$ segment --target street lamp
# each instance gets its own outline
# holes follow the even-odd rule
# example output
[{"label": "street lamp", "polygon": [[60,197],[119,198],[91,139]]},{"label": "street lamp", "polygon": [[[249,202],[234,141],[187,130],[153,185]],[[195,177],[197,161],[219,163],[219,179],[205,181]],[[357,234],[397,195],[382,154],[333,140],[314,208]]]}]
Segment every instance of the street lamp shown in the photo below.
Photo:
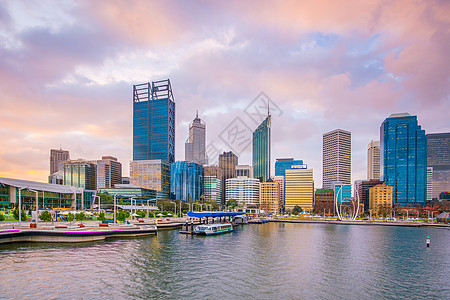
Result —
[{"label": "street lamp", "polygon": [[21,205],[21,190],[24,189],[28,189],[28,187],[22,187],[24,188],[19,188],[19,228],[21,228],[21,212],[22,214]]},{"label": "street lamp", "polygon": [[136,206],[137,200],[136,202],[137,197],[132,197],[130,198],[131,204],[131,215],[133,215],[133,199],[134,201]]},{"label": "street lamp", "polygon": [[173,203],[175,207],[174,213],[176,217],[177,213],[176,215],[177,206],[176,202],[170,201],[170,203]]},{"label": "street lamp", "polygon": [[114,224],[116,224],[116,198],[117,194],[114,194]]},{"label": "street lamp", "polygon": [[94,197],[94,204],[95,202],[95,198],[98,198],[98,214],[100,214],[100,198],[101,200],[100,196],[96,195]]}]

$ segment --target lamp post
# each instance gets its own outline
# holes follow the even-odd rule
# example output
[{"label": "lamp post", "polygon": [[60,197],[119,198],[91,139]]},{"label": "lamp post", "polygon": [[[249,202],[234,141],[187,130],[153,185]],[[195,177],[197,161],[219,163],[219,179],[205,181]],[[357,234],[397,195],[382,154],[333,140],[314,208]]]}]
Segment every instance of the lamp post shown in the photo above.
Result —
[{"label": "lamp post", "polygon": [[[36,194],[36,226],[37,228],[38,220],[38,191],[30,189],[29,190],[29,191],[37,193]],[[20,220],[20,217],[19,218]]]},{"label": "lamp post", "polygon": [[117,194],[114,194],[114,224],[116,224],[116,198]]},{"label": "lamp post", "polygon": [[176,212],[177,206],[176,202],[170,201],[170,203],[173,203],[175,207],[174,213],[175,217],[177,215]]},{"label": "lamp post", "polygon": [[24,189],[28,189],[28,187],[22,187],[24,188],[19,188],[19,228],[21,228],[21,215],[22,211],[21,206],[21,190]]},{"label": "lamp post", "polygon": [[95,202],[95,198],[98,198],[98,214],[100,214],[100,196],[96,195],[94,197],[94,204]]},{"label": "lamp post", "polygon": [[138,205],[135,203],[137,203],[136,199],[138,198],[136,197],[132,197],[130,198],[131,204],[131,215],[133,215],[133,200],[134,200],[135,205]]}]

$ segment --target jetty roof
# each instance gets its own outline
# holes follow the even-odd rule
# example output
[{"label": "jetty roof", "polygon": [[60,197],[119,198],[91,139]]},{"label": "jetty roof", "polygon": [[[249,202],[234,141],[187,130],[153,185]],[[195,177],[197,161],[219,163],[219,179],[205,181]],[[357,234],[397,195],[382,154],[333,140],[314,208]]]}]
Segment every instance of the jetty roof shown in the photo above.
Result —
[{"label": "jetty roof", "polygon": [[200,218],[207,217],[230,217],[247,214],[244,212],[188,212],[187,216],[192,217]]}]

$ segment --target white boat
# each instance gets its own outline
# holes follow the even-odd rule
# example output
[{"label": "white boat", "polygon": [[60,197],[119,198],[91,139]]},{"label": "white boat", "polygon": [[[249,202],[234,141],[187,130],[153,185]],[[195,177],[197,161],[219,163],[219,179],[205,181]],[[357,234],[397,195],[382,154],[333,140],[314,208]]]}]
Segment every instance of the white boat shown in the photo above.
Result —
[{"label": "white boat", "polygon": [[225,233],[234,231],[233,230],[233,226],[229,223],[220,223],[216,224],[205,224],[199,225],[194,228],[194,233],[195,233],[199,235],[213,235]]}]

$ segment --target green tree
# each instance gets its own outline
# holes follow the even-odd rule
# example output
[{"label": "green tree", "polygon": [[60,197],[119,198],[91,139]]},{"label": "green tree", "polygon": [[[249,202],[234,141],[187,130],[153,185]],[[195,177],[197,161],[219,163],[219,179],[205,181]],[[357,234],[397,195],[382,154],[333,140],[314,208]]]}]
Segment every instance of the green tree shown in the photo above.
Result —
[{"label": "green tree", "polygon": [[230,199],[227,203],[227,207],[229,207],[234,208],[238,206],[238,202],[234,199]]},{"label": "green tree", "polygon": [[81,224],[82,222],[85,218],[86,217],[84,213],[85,212],[80,212],[76,214],[75,217],[77,221],[81,221]]},{"label": "green tree", "polygon": [[70,213],[67,215],[67,220],[71,223],[74,219],[75,215],[74,217],[74,214]]},{"label": "green tree", "polygon": [[303,211],[303,210],[300,206],[296,205],[297,206],[294,206],[292,213],[293,215],[297,215]]},{"label": "green tree", "polygon": [[146,213],[143,211],[139,211],[135,213],[138,214],[140,218],[145,218],[146,217]]},{"label": "green tree", "polygon": [[112,204],[114,203],[114,199],[112,195],[104,194],[98,194],[99,197],[100,195],[100,200],[101,204]]},{"label": "green tree", "polygon": [[104,212],[101,212],[98,216],[98,220],[102,221],[106,220],[106,217]]},{"label": "green tree", "polygon": [[5,215],[2,213],[0,213],[0,222],[3,222],[5,219]]},{"label": "green tree", "polygon": [[149,218],[154,218],[155,216],[153,212],[149,212],[148,215]]},{"label": "green tree", "polygon": [[48,211],[44,211],[39,215],[39,219],[42,221],[46,222],[50,222],[52,220],[52,216]]},{"label": "green tree", "polygon": [[[15,220],[19,220],[19,212],[17,208],[13,210],[13,216]],[[25,221],[27,220],[27,216],[24,210],[22,210],[21,215],[21,221]]]},{"label": "green tree", "polygon": [[118,212],[116,215],[117,220],[121,222],[124,222],[125,221],[127,217],[125,211],[120,211],[122,212]]}]

